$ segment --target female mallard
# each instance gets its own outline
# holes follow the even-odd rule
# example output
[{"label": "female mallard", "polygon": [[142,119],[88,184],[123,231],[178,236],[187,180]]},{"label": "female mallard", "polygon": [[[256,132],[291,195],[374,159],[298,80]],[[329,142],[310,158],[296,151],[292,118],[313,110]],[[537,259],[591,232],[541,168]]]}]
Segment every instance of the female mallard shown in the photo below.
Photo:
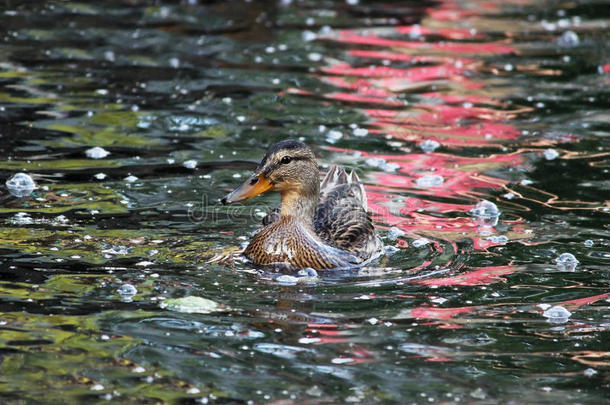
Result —
[{"label": "female mallard", "polygon": [[287,265],[293,268],[329,269],[350,267],[360,265],[380,252],[382,244],[367,213],[366,193],[356,174],[352,172],[348,175],[342,167],[333,166],[320,185],[318,164],[312,150],[301,142],[286,140],[272,145],[251,177],[239,187],[222,199],[223,204],[243,201],[270,190],[278,191],[281,196],[281,207],[271,212],[263,222],[265,226],[255,234],[244,252],[245,257],[258,265]]}]

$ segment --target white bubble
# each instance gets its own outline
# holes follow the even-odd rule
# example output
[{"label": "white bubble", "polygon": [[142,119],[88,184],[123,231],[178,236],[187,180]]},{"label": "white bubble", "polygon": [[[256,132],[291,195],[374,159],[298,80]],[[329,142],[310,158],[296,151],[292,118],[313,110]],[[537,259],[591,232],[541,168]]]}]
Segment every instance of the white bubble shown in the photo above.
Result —
[{"label": "white bubble", "polygon": [[575,32],[571,31],[566,31],[557,39],[557,43],[560,47],[565,48],[572,48],[577,46],[580,44],[580,40],[578,36]]},{"label": "white bubble", "polygon": [[496,205],[492,202],[485,200],[478,202],[472,210],[470,210],[470,214],[474,216],[478,225],[485,226],[494,226],[497,224],[500,213]]},{"label": "white bubble", "polygon": [[440,147],[440,143],[434,140],[428,139],[427,139],[423,141],[418,145],[425,153],[431,153],[435,151],[436,149]]},{"label": "white bubble", "polygon": [[99,159],[107,157],[107,156],[111,153],[106,150],[100,147],[94,147],[85,151],[87,157],[94,159]]},{"label": "white bubble", "polygon": [[397,227],[393,226],[388,230],[388,231],[386,235],[387,238],[392,241],[397,239],[397,238],[405,235],[405,232]]},{"label": "white bubble", "polygon": [[17,173],[5,182],[6,187],[11,194],[16,197],[24,197],[29,196],[33,192],[36,187],[35,183],[31,176],[25,173]]},{"label": "white bubble", "polygon": [[365,162],[369,166],[378,168],[386,172],[393,172],[400,168],[400,165],[396,163],[388,163],[385,159],[379,158],[369,158],[365,160]]},{"label": "white bubble", "polygon": [[363,137],[367,135],[368,135],[368,130],[364,128],[357,128],[353,130],[353,135],[359,137]]},{"label": "white bubble", "polygon": [[591,240],[586,240],[585,239],[584,244],[586,247],[590,247],[594,246],[594,242]]},{"label": "white bubble", "polygon": [[124,180],[130,183],[133,183],[139,179],[135,176],[131,175],[128,176],[124,179]]},{"label": "white bubble", "polygon": [[569,253],[562,253],[556,260],[556,265],[558,270],[563,271],[574,271],[579,263],[579,262],[573,254]]},{"label": "white bubble", "polygon": [[415,240],[410,244],[414,247],[418,248],[426,245],[430,243],[430,240],[429,240],[425,238],[420,238]]},{"label": "white bubble", "polygon": [[546,317],[549,322],[556,323],[563,323],[567,322],[572,313],[562,306],[558,305],[552,307],[548,309],[543,312],[543,316]]},{"label": "white bubble", "polygon": [[586,377],[591,377],[599,372],[596,370],[592,368],[588,368],[584,370],[583,373]]},{"label": "white bubble", "polygon": [[483,201],[478,202],[475,206],[470,212],[473,216],[485,218],[500,216],[500,212],[497,207],[495,203],[485,200],[481,200]]},{"label": "white bubble", "polygon": [[508,238],[506,236],[502,235],[498,236],[492,236],[486,239],[495,244],[504,244],[508,242]]},{"label": "white bubble", "polygon": [[299,278],[289,275],[280,275],[279,277],[275,278],[275,281],[281,284],[288,285],[296,285],[299,280],[297,279]]},{"label": "white bubble", "polygon": [[343,135],[342,132],[335,130],[331,130],[327,132],[326,137],[326,141],[329,143],[335,143],[340,139],[344,136]]},{"label": "white bubble", "polygon": [[317,34],[311,31],[307,30],[302,32],[301,37],[305,42],[309,42],[313,41],[317,39]]},{"label": "white bubble", "polygon": [[195,169],[197,166],[198,162],[195,160],[188,160],[184,162],[183,161],[183,166],[188,169]]},{"label": "white bubble", "polygon": [[15,225],[29,225],[34,223],[34,221],[32,217],[27,213],[23,212],[18,212],[12,217],[10,222]]},{"label": "white bubble", "polygon": [[422,177],[421,177],[416,180],[416,186],[424,188],[437,187],[443,184],[444,180],[442,176],[436,175],[426,175]]},{"label": "white bubble", "polygon": [[301,269],[298,273],[299,276],[304,277],[318,277],[318,273],[314,269],[310,268],[304,268],[306,269]]},{"label": "white bubble", "polygon": [[308,58],[310,61],[317,62],[322,60],[323,56],[322,54],[315,52],[313,52],[308,54]]},{"label": "white bubble", "polygon": [[559,154],[555,149],[549,148],[550,149],[546,149],[543,153],[543,157],[544,156],[546,160],[553,160],[560,156],[559,155]]},{"label": "white bubble", "polygon": [[117,291],[119,295],[120,295],[124,298],[128,298],[127,297],[131,298],[137,294],[137,288],[130,284],[123,284]]}]

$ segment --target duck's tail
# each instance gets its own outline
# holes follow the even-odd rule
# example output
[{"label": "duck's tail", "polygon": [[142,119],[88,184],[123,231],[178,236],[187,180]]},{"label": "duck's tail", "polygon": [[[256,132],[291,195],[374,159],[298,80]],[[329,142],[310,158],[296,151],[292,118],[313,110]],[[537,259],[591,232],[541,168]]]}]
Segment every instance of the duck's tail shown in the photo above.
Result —
[{"label": "duck's tail", "polygon": [[337,187],[346,184],[353,184],[357,187],[350,187],[354,197],[358,199],[365,210],[368,210],[366,193],[364,187],[357,174],[353,170],[348,174],[343,166],[332,165],[328,172],[322,181],[320,188],[321,193],[325,194],[331,191]]}]

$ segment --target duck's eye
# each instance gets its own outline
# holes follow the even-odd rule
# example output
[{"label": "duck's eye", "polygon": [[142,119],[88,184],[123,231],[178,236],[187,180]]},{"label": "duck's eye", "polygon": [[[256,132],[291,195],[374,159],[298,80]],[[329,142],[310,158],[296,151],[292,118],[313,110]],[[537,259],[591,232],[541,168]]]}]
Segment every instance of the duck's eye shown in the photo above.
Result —
[{"label": "duck's eye", "polygon": [[292,161],[292,157],[290,156],[283,156],[281,160],[281,164],[287,164],[291,162]]}]

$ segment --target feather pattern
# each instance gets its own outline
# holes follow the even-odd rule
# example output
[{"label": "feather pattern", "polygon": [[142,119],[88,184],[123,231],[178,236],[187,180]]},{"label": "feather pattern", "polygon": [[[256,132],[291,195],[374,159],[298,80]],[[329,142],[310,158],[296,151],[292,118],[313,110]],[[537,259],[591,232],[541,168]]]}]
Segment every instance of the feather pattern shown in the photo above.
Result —
[{"label": "feather pattern", "polygon": [[[350,252],[363,259],[370,257],[381,249],[382,243],[375,230],[371,219],[367,211],[367,199],[364,187],[356,173],[352,171],[348,174],[343,167],[333,165],[322,181],[320,187],[320,199],[318,204],[314,221],[314,231],[323,241],[336,248]],[[272,210],[263,218],[262,223],[266,226],[280,219],[280,211],[279,207]]]},{"label": "feather pattern", "polygon": [[221,200],[225,204],[242,201],[270,190],[278,191],[282,197],[280,207],[273,210],[263,219],[264,227],[254,234],[243,255],[258,265],[278,265],[301,268],[329,269],[351,267],[363,264],[380,253],[383,247],[367,211],[367,199],[363,184],[353,171],[348,173],[341,166],[332,166],[320,184],[318,166],[313,152],[302,142],[286,140],[271,146],[250,178]]}]

